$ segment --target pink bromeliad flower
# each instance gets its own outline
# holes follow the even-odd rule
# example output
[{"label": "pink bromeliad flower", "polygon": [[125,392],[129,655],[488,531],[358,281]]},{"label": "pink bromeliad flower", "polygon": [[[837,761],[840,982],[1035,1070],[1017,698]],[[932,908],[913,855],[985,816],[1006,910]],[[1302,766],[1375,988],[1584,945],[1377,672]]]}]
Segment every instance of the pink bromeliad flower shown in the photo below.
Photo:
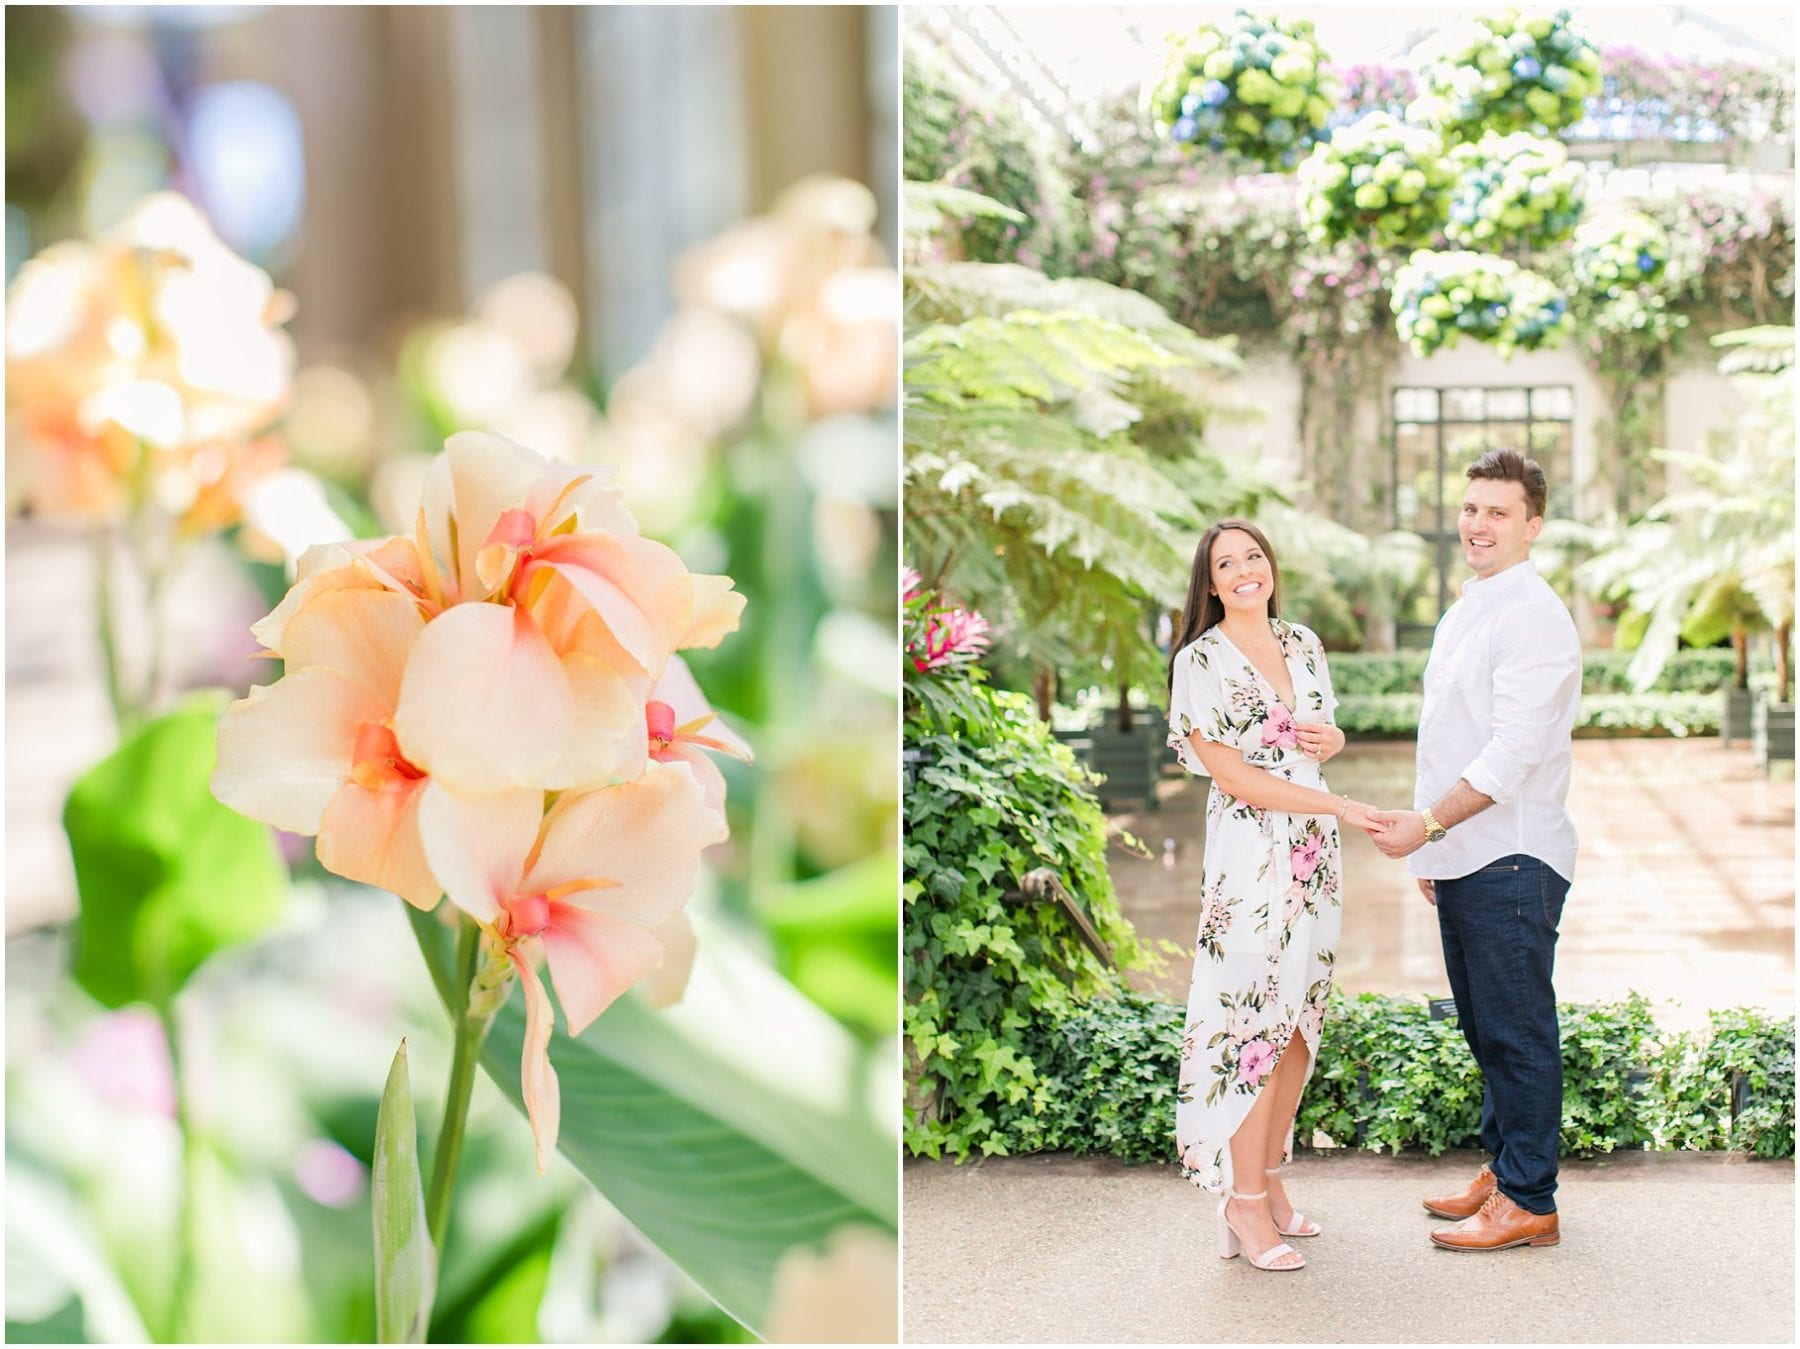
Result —
[{"label": "pink bromeliad flower", "polygon": [[915,668],[922,673],[963,661],[977,659],[989,645],[988,624],[980,614],[953,607],[928,616],[924,650],[912,649],[911,654]]}]

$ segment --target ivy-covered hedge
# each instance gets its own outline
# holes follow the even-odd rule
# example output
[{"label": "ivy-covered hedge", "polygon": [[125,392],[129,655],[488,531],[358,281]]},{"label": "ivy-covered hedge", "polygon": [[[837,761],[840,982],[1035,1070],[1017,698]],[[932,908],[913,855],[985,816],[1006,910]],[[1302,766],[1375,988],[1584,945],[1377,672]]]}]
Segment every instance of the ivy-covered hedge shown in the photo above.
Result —
[{"label": "ivy-covered hedge", "polygon": [[[1794,1021],[1743,1008],[1713,1013],[1708,1032],[1659,1032],[1648,1000],[1635,994],[1617,1003],[1559,1005],[1564,1072],[1563,1153],[1579,1154],[1641,1148],[1744,1151],[1760,1157],[1791,1157],[1794,1152]],[[1129,993],[1035,1025],[1027,1039],[1042,1082],[1037,1109],[1021,1103],[1002,1108],[988,1151],[1062,1150],[1113,1155],[1129,1161],[1164,1161],[1172,1158],[1175,1094],[1184,1012],[1174,1003]],[[1480,1078],[1454,1020],[1432,1021],[1423,999],[1334,994],[1318,1063],[1302,1101],[1295,1137],[1303,1143],[1322,1133],[1338,1145],[1397,1151],[1421,1147],[1435,1156],[1452,1147],[1479,1146]],[[1742,1107],[1733,1117],[1734,1089]]]},{"label": "ivy-covered hedge", "polygon": [[1045,1102],[1043,1073],[1025,1031],[1045,1017],[1062,1018],[1116,989],[1116,975],[1084,944],[1076,924],[1052,895],[1009,901],[1029,873],[1045,868],[1053,872],[1123,969],[1145,964],[1134,930],[1120,912],[1106,868],[1107,824],[1091,788],[1096,781],[1052,735],[1025,696],[995,691],[959,672],[941,678],[959,686],[958,711],[942,698],[910,704],[903,739],[914,767],[905,798],[906,841],[903,852],[905,1027],[913,1061],[905,1138],[912,1151],[957,1156],[1008,1150],[1006,1119],[1034,1115]]}]

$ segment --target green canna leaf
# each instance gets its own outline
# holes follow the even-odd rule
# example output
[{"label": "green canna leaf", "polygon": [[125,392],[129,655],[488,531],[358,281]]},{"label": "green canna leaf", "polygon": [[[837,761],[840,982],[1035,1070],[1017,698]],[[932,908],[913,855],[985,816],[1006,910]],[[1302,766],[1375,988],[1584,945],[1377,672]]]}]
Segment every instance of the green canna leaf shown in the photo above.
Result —
[{"label": "green canna leaf", "polygon": [[[654,1012],[633,994],[620,999],[576,1040],[558,1028],[550,1048],[562,1093],[558,1149],[628,1221],[742,1325],[763,1333],[774,1269],[793,1246],[818,1246],[845,1224],[897,1230],[897,1141],[891,1127],[898,1109],[868,1105],[862,1086],[872,1079],[898,1082],[899,1069],[890,1056],[856,1048],[851,1036],[760,960],[737,950],[723,931],[701,931],[694,975],[684,1002],[668,1012]],[[522,997],[515,991],[498,1015],[481,1053],[482,1068],[522,1112],[519,1074],[523,1027]],[[434,917],[409,908],[409,917],[441,996],[449,997],[455,935]]]}]

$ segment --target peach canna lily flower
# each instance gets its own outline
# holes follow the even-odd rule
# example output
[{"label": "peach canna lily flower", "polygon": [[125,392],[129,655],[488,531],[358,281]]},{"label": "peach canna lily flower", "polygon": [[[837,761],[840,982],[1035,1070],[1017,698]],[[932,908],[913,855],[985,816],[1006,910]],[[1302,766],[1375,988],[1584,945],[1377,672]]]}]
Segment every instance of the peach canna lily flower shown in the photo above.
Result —
[{"label": "peach canna lily flower", "polygon": [[424,795],[419,821],[426,854],[450,899],[483,926],[495,955],[511,963],[525,989],[527,1024],[520,1079],[542,1172],[555,1146],[560,1117],[559,1088],[548,1054],[553,1012],[533,961],[542,953],[564,1010],[571,1035],[580,1033],[625,990],[660,966],[665,951],[655,932],[685,905],[698,883],[701,852],[727,835],[722,817],[706,806],[699,784],[685,765],[651,763],[639,780],[590,792],[564,794],[545,812],[540,791],[513,791],[470,799],[435,785]]},{"label": "peach canna lily flower", "polygon": [[[735,627],[743,602],[727,578],[691,575],[671,549],[641,537],[617,497],[591,474],[549,461],[496,435],[464,433],[451,437],[426,486],[417,548],[428,594],[449,606],[429,626],[406,672],[394,725],[431,775],[464,795],[534,787],[556,790],[588,789],[637,776],[644,762],[643,699],[677,647],[714,644]],[[473,699],[484,709],[480,718],[465,715]]]},{"label": "peach canna lily flower", "polygon": [[754,757],[750,746],[711,708],[684,661],[672,656],[661,679],[651,691],[645,709],[650,758],[666,763],[685,762],[701,785],[708,807],[723,813],[726,785],[719,769],[705,750],[728,754],[748,764]]},{"label": "peach canna lily flower", "polygon": [[338,875],[395,892],[419,908],[430,909],[442,893],[421,846],[417,813],[429,778],[404,750],[391,725],[406,663],[426,624],[413,597],[378,587],[323,589],[282,625],[281,644],[289,668],[283,678],[230,705],[221,720],[212,790],[219,800],[243,814],[295,833],[318,835],[319,862]]}]

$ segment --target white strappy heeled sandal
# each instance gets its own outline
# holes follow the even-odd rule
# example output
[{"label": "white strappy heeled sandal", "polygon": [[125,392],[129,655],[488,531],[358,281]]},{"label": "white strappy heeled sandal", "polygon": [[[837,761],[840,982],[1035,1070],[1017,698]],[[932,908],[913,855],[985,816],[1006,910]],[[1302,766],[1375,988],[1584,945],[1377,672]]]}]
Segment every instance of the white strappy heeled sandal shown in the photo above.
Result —
[{"label": "white strappy heeled sandal", "polygon": [[[1235,1229],[1230,1225],[1226,1207],[1233,1198],[1248,1201],[1266,1197],[1266,1191],[1252,1194],[1242,1194],[1228,1189],[1220,1203],[1218,1213],[1221,1259],[1230,1259],[1242,1253],[1252,1266],[1261,1270],[1278,1271],[1296,1270],[1305,1267],[1305,1260],[1290,1246],[1284,1242],[1276,1244],[1259,1256],[1250,1252]],[[1298,1263],[1286,1264],[1274,1263],[1285,1255],[1295,1256]]]},{"label": "white strappy heeled sandal", "polygon": [[[1284,1227],[1280,1222],[1275,1223],[1276,1229],[1281,1235],[1289,1237],[1308,1238],[1321,1235],[1322,1229],[1296,1210],[1292,1212],[1289,1225]],[[1278,1175],[1281,1167],[1265,1169],[1265,1175]]]}]

